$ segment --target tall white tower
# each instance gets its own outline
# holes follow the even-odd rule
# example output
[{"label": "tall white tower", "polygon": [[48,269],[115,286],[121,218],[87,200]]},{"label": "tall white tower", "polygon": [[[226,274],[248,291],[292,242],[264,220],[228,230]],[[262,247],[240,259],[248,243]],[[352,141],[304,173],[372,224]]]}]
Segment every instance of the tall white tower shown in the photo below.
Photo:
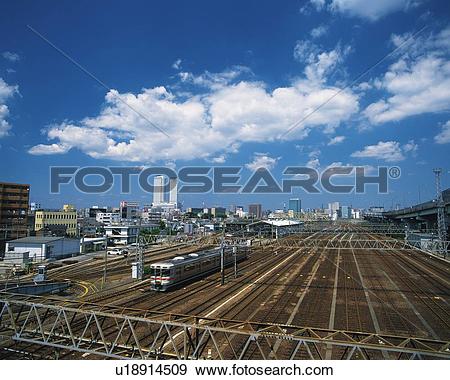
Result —
[{"label": "tall white tower", "polygon": [[162,176],[155,176],[154,181],[153,203],[153,206],[157,206],[163,204],[164,202],[164,177]]},{"label": "tall white tower", "polygon": [[170,181],[170,188],[169,199],[169,203],[174,204],[176,208],[177,206],[177,178],[171,178]]}]

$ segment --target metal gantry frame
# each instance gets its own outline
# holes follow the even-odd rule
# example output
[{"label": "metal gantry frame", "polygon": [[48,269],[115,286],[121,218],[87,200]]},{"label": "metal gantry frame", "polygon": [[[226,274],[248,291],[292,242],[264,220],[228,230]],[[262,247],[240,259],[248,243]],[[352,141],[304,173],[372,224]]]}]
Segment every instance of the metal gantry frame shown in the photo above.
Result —
[{"label": "metal gantry frame", "polygon": [[[399,240],[390,238],[384,238],[383,240],[379,240],[356,237],[357,238],[327,239],[294,239],[292,238],[287,241],[276,242],[272,244],[274,247],[295,248],[309,248],[332,249],[343,249],[366,250],[399,251],[398,250],[416,250],[425,251],[403,240]],[[433,252],[433,249],[437,247],[440,242],[436,240],[434,241],[430,241],[427,245],[427,252]]]},{"label": "metal gantry frame", "polygon": [[447,241],[447,229],[445,219],[445,205],[443,199],[441,187],[441,176],[442,168],[437,168],[432,171],[435,173],[435,180],[437,203],[437,221],[438,233],[440,244],[438,248],[439,251],[445,258],[447,254],[447,247],[449,246]]},{"label": "metal gantry frame", "polygon": [[421,338],[313,328],[299,326],[240,321],[146,311],[129,310],[111,307],[88,308],[49,304],[14,297],[0,297],[0,333],[3,349],[9,349],[8,345],[24,343],[36,347],[47,347],[51,353],[88,353],[96,356],[120,359],[195,359],[209,358],[216,359],[324,359],[327,351],[332,349],[332,359],[373,359],[387,357],[394,359],[412,359],[437,358],[450,359],[450,342]]}]

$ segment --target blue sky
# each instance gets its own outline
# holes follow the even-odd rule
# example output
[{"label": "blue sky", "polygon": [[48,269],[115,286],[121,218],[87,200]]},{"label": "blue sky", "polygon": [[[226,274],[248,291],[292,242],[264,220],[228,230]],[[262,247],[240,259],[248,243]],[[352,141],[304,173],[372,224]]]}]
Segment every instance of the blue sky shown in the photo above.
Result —
[{"label": "blue sky", "polygon": [[[288,165],[308,165],[322,169],[332,165],[365,165],[371,170],[379,165],[400,166],[403,176],[391,184],[390,194],[380,195],[372,188],[364,195],[309,195],[299,191],[292,195],[303,199],[303,207],[317,207],[335,200],[358,207],[404,205],[434,197],[433,167],[444,167],[443,187],[449,187],[450,130],[450,5],[448,1],[393,0],[368,3],[360,0],[315,0],[307,1],[147,2],[143,1],[117,2],[32,2],[18,1],[1,4],[0,16],[0,180],[31,183],[31,199],[47,207],[56,207],[69,202],[81,207],[97,204],[116,206],[122,198],[148,203],[152,197],[140,191],[135,182],[132,194],[124,196],[115,188],[106,194],[89,196],[78,193],[68,184],[59,195],[49,195],[49,167],[59,165],[166,165],[177,168],[189,165],[242,165],[247,176],[251,168],[268,167],[277,175]],[[280,208],[290,195],[207,195],[183,196],[184,206],[243,204],[261,202],[265,208]],[[28,27],[36,31],[108,86],[109,90],[78,68]],[[286,130],[332,96],[332,100],[308,117],[286,136]],[[382,62],[355,82],[356,78],[384,58]],[[148,120],[167,132],[170,138],[155,129]]]}]

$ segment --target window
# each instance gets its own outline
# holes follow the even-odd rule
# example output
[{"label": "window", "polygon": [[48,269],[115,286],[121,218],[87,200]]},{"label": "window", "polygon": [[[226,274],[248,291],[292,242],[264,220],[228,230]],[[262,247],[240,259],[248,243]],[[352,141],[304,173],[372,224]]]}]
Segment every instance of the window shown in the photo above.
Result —
[{"label": "window", "polygon": [[194,270],[195,268],[195,264],[188,264],[184,266],[184,272],[188,272]]}]

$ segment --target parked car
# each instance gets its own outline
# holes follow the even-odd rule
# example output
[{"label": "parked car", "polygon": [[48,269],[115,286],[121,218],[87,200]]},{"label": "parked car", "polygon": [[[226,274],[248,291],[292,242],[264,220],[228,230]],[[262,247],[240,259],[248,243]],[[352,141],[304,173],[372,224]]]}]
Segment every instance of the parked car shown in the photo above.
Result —
[{"label": "parked car", "polygon": [[107,249],[107,254],[110,255],[124,255],[124,256],[128,255],[128,250],[123,248],[115,247]]}]

